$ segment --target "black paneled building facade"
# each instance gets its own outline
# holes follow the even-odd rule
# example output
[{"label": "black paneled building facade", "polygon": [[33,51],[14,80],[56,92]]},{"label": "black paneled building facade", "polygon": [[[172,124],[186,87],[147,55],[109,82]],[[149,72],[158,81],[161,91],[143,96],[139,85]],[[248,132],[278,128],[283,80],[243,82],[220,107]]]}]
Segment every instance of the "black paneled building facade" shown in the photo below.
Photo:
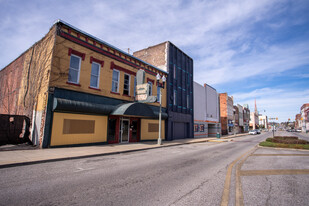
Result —
[{"label": "black paneled building facade", "polygon": [[193,59],[186,54],[169,41],[156,45],[133,53],[133,55],[169,73],[167,80],[167,108],[168,118],[165,123],[166,129],[166,134],[165,135],[167,140],[190,138],[194,138],[193,129],[194,120],[193,117]]}]

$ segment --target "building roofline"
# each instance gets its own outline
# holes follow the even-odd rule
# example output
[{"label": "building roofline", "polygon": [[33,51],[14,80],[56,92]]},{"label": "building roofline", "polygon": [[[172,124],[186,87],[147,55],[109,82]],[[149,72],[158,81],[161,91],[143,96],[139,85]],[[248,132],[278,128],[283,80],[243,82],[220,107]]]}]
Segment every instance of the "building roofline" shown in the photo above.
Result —
[{"label": "building roofline", "polygon": [[184,50],[182,50],[170,41],[165,41],[151,46],[146,47],[148,48],[141,49],[137,51],[134,52],[139,52],[145,50],[147,50],[149,48],[156,47],[163,44],[170,44],[177,48],[178,50],[182,52],[182,53],[193,61],[193,58],[188,55],[184,52],[182,51]]},{"label": "building roofline", "polygon": [[53,25],[60,24],[58,23],[63,24],[70,28],[79,32],[86,36],[87,36],[99,42],[100,43],[104,44],[109,47],[110,47],[115,50],[116,50],[121,53],[130,57],[131,58],[141,62],[145,64],[158,70],[163,73],[168,74],[168,72],[163,70],[140,59],[118,48],[96,37],[86,32],[81,30],[74,26],[60,19],[57,19]]}]

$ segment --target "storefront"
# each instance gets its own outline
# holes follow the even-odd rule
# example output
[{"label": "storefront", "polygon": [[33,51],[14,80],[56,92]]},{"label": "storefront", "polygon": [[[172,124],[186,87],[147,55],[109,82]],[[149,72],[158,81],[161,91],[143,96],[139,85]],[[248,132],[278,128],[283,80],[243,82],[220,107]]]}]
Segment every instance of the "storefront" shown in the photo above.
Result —
[{"label": "storefront", "polygon": [[[144,141],[157,139],[159,131],[158,108],[144,103],[132,102],[123,103],[123,101],[96,96],[96,100],[88,94],[60,89],[55,89],[53,105],[51,115],[52,120],[50,140],[49,147],[57,146],[83,144],[105,143],[110,144],[127,143]],[[168,117],[164,109],[162,115],[161,129],[162,139],[165,139],[164,131],[165,125],[165,119]],[[80,101],[82,99],[85,101]]]}]

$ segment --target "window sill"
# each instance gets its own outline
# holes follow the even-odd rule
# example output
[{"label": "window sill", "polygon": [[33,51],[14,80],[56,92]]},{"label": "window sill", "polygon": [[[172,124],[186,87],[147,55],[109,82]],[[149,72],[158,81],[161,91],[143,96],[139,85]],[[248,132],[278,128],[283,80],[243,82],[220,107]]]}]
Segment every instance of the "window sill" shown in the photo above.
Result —
[{"label": "window sill", "polygon": [[130,97],[132,96],[124,94],[122,96]]},{"label": "window sill", "polygon": [[78,83],[68,82],[68,81],[65,83],[71,85],[80,87],[82,86]]},{"label": "window sill", "polygon": [[110,91],[111,95],[112,94],[120,95],[120,93]]},{"label": "window sill", "polygon": [[97,88],[95,88],[90,86],[87,88],[99,91],[101,91],[101,89]]}]

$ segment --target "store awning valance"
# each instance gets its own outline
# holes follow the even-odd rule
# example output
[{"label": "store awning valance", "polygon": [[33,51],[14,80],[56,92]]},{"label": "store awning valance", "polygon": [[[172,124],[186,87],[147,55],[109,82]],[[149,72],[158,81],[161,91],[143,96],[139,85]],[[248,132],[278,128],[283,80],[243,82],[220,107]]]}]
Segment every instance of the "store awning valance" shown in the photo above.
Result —
[{"label": "store awning valance", "polygon": [[72,112],[81,113],[100,114],[109,115],[116,107],[117,106],[101,104],[96,104],[87,102],[77,101],[59,98],[54,98],[53,109],[53,111],[61,111]]},{"label": "store awning valance", "polygon": [[[147,118],[154,119],[159,119],[159,112],[153,110],[151,107],[144,103],[133,102],[116,105],[102,104],[98,104],[87,102],[78,101],[59,98],[54,98],[53,111],[60,111],[77,113],[96,114],[110,115],[129,116],[134,116]],[[168,114],[162,111],[161,116],[163,120],[168,118]]]},{"label": "store awning valance", "polygon": [[153,111],[147,104],[134,102],[132,103],[127,103],[116,106],[118,107],[110,114],[113,115],[122,115],[137,116],[151,118],[155,118],[155,115]]}]

